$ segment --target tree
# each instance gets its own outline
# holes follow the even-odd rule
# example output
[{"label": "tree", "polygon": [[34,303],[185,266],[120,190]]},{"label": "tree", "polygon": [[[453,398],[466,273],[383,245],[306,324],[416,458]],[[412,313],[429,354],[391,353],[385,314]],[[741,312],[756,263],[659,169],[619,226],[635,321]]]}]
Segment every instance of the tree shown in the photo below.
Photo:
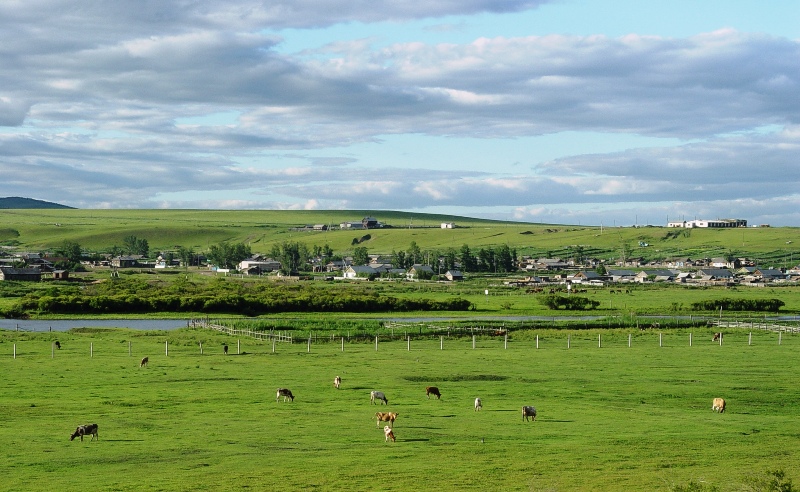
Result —
[{"label": "tree", "polygon": [[357,247],[353,250],[353,265],[367,265],[369,262],[369,258],[368,251],[366,247],[361,246]]},{"label": "tree", "polygon": [[463,272],[473,272],[477,271],[475,259],[468,245],[464,244],[461,248],[459,257],[461,264],[461,268]]},{"label": "tree", "polygon": [[212,245],[207,258],[214,264],[221,268],[235,268],[243,260],[252,255],[250,246],[243,243],[230,244],[226,243],[221,243],[218,245]]},{"label": "tree", "polygon": [[406,268],[414,264],[419,264],[422,260],[422,255],[421,250],[415,241],[412,241],[409,248],[406,253],[407,259],[406,258],[407,263]]},{"label": "tree", "polygon": [[296,275],[307,262],[309,257],[308,249],[306,245],[295,242],[282,242],[284,243],[274,245],[271,251],[271,257],[281,263],[280,272],[286,275]]},{"label": "tree", "polygon": [[403,251],[396,252],[392,249],[391,256],[392,260],[391,261],[392,267],[398,269],[402,269],[406,268],[406,259],[405,252]]},{"label": "tree", "polygon": [[195,252],[191,249],[179,245],[177,253],[180,260],[182,266],[187,267],[192,265],[193,259]]},{"label": "tree", "polygon": [[600,275],[606,275],[607,273],[607,271],[604,265],[603,264],[599,264],[596,269],[596,273],[597,273]]},{"label": "tree", "polygon": [[516,254],[510,249],[508,245],[501,245],[495,253],[495,260],[499,271],[507,272],[511,272],[516,270],[515,266]]},{"label": "tree", "polygon": [[79,263],[82,257],[82,252],[81,247],[78,243],[70,241],[65,240],[62,244],[56,251],[56,255],[66,258],[69,263],[75,264]]},{"label": "tree", "polygon": [[147,256],[149,252],[149,246],[147,240],[138,238],[134,235],[128,235],[123,240],[123,248],[126,254],[132,255],[136,255]]}]

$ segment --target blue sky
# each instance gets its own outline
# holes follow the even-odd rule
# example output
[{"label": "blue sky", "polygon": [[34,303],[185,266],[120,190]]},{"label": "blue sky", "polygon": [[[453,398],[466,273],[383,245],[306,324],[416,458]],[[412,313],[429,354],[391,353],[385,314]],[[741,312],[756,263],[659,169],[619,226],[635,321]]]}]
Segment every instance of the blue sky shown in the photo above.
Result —
[{"label": "blue sky", "polygon": [[267,3],[251,0],[122,3],[114,1],[32,0],[0,3],[0,27],[7,40],[0,49],[0,196],[25,196],[86,208],[322,209],[406,210],[536,222],[580,224],[659,225],[680,218],[743,218],[754,224],[800,226],[798,157],[800,145],[800,1],[765,1],[433,0],[420,5],[411,2],[288,0]]}]

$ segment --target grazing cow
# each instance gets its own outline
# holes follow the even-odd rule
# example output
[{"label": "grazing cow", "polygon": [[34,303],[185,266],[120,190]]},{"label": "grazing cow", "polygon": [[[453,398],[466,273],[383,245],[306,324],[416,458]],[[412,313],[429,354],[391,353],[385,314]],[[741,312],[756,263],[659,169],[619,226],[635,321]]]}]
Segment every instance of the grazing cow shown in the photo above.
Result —
[{"label": "grazing cow", "polygon": [[277,403],[282,395],[284,401],[285,403],[288,397],[293,403],[294,397],[292,393],[289,389],[283,388],[278,388],[277,391],[276,397],[276,401]]},{"label": "grazing cow", "polygon": [[92,435],[91,441],[95,439],[99,440],[98,429],[98,424],[85,424],[77,427],[74,433],[70,435],[70,440],[73,440],[77,437],[79,437],[82,442],[84,435]]},{"label": "grazing cow", "polygon": [[377,420],[376,423],[376,427],[379,427],[379,423],[383,421],[384,422],[389,422],[391,427],[399,414],[395,412],[376,412],[375,416]]},{"label": "grazing cow", "polygon": [[147,357],[145,357],[141,359],[140,364],[140,369],[141,367],[145,367],[147,366],[149,362],[149,358]]},{"label": "grazing cow", "polygon": [[335,376],[334,381],[334,387],[337,389],[339,389],[341,384],[341,380],[340,376]]},{"label": "grazing cow", "polygon": [[715,342],[721,340],[722,336],[722,332],[718,332],[713,334],[712,342]]},{"label": "grazing cow", "polygon": [[371,403],[376,403],[375,400],[379,400],[383,401],[387,406],[388,404],[388,400],[383,392],[377,391],[372,391],[370,394],[370,399]]},{"label": "grazing cow", "polygon": [[482,402],[480,398],[476,398],[474,404],[475,411],[478,411],[482,409]]},{"label": "grazing cow", "polygon": [[385,438],[385,442],[387,442],[391,439],[392,442],[395,442],[395,436],[391,427],[385,425],[384,430]]},{"label": "grazing cow", "polygon": [[60,350],[61,349],[61,345],[59,341],[55,341],[55,347]]},{"label": "grazing cow", "polygon": [[537,413],[536,409],[532,406],[523,406],[522,409],[522,416],[524,421],[527,421],[529,417],[531,417],[534,422],[536,419]]},{"label": "grazing cow", "polygon": [[438,399],[440,399],[441,395],[439,390],[438,387],[430,386],[426,388],[426,395],[429,400],[431,395],[435,396]]},{"label": "grazing cow", "polygon": [[725,411],[726,403],[724,399],[722,398],[714,398],[712,404],[712,410],[717,412],[722,413]]},{"label": "grazing cow", "polygon": [[228,355],[228,345],[224,345],[223,348],[224,355]]}]

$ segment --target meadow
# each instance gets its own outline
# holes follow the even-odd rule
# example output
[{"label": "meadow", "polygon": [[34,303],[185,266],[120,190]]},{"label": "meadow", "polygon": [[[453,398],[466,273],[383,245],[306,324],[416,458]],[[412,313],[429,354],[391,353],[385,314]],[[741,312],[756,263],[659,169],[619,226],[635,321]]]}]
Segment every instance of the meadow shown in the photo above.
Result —
[{"label": "meadow", "polygon": [[[749,257],[768,267],[793,267],[800,258],[797,227],[769,227],[726,229],[673,229],[660,226],[620,227],[605,225],[574,225],[497,221],[450,215],[422,214],[394,211],[334,210],[304,211],[250,210],[182,210],[0,209],[0,245],[28,251],[42,251],[59,247],[66,241],[78,243],[89,252],[105,252],[115,245],[122,246],[124,237],[131,235],[148,240],[151,251],[172,250],[180,246],[206,253],[211,246],[224,242],[248,244],[254,253],[269,254],[273,246],[287,241],[302,243],[309,247],[329,245],[339,255],[352,254],[354,242],[369,234],[369,239],[356,245],[368,248],[370,253],[385,254],[408,249],[413,241],[424,251],[459,250],[464,244],[474,249],[507,245],[522,255],[571,258],[579,254],[586,258],[594,257],[605,261],[619,259],[624,245],[630,248],[628,255],[653,259],[680,257],[705,258],[732,255]],[[338,230],[339,223],[359,220],[370,215],[390,228],[368,230]],[[323,232],[299,232],[297,228],[314,224],[330,225],[335,229]],[[440,229],[441,222],[453,222],[457,228]]]},{"label": "meadow", "polygon": [[[707,490],[740,490],[748,477],[779,469],[789,477],[800,477],[797,416],[800,405],[799,335],[766,332],[727,330],[722,345],[711,342],[711,330],[541,330],[511,333],[506,349],[502,339],[459,337],[373,343],[276,344],[240,339],[210,331],[189,328],[167,332],[114,329],[80,329],[65,333],[0,332],[0,419],[2,490],[309,490],[672,490],[690,483]],[[394,427],[398,442],[387,444],[372,415],[386,409],[400,413]],[[76,425],[98,422],[100,441],[68,441]],[[382,389],[389,399],[389,407],[369,405],[369,391]],[[522,422],[521,405],[535,405],[539,414],[536,422]],[[275,403],[276,387],[289,387],[296,401]],[[724,396],[729,406],[723,415],[711,411],[711,399]],[[442,400],[425,399],[425,385],[439,386]],[[476,395],[484,400],[482,412],[472,410]],[[342,389],[333,388],[334,375],[343,377]],[[149,356],[149,367],[138,367],[142,356]]]}]

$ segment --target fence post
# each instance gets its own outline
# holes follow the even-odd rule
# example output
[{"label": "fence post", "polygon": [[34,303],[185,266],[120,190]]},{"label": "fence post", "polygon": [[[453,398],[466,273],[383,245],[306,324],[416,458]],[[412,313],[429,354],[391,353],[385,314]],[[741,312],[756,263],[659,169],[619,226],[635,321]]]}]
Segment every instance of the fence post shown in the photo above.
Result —
[{"label": "fence post", "polygon": [[378,351],[378,337],[376,334],[375,341],[375,350]]},{"label": "fence post", "polygon": [[723,342],[723,335],[724,334],[720,333],[719,341],[719,345],[722,346]]},{"label": "fence post", "polygon": [[440,336],[440,350],[443,350],[443,336]]},{"label": "fence post", "polygon": [[407,336],[407,351],[410,351],[410,336]]},{"label": "fence post", "polygon": [[241,340],[237,339],[237,355],[239,355],[241,354],[240,347],[240,341]]},{"label": "fence post", "polygon": [[476,338],[474,334],[472,338],[472,348],[475,349],[476,342]]},{"label": "fence post", "polygon": [[568,338],[567,347],[569,350],[571,343],[571,335],[568,334]]},{"label": "fence post", "polygon": [[307,353],[310,353],[311,339],[311,335],[309,335],[309,338],[307,344]]},{"label": "fence post", "polygon": [[690,331],[689,338],[689,345],[691,348],[692,344],[692,334]]},{"label": "fence post", "polygon": [[601,348],[601,334],[598,334],[598,348]]},{"label": "fence post", "polygon": [[168,356],[168,341],[169,340],[165,341],[165,356]]},{"label": "fence post", "polygon": [[752,332],[750,332],[748,338],[748,345],[750,346],[752,342]]},{"label": "fence post", "polygon": [[539,349],[539,336],[537,333],[536,338],[536,348]]},{"label": "fence post", "polygon": [[779,345],[783,344],[782,343],[782,332],[779,332],[778,346]]},{"label": "fence post", "polygon": [[342,337],[341,340],[341,351],[344,352],[344,337]]},{"label": "fence post", "polygon": [[93,357],[93,342],[90,342],[90,358]]},{"label": "fence post", "polygon": [[274,354],[275,350],[275,346],[276,342],[274,338],[272,340],[272,351]]},{"label": "fence post", "polygon": [[51,358],[54,358],[55,346],[55,342],[51,343]]},{"label": "fence post", "polygon": [[13,358],[16,359],[16,353],[17,355],[16,348],[16,342],[13,346]]},{"label": "fence post", "polygon": [[662,347],[663,346],[662,339],[662,335],[663,335],[660,331],[659,336],[659,347]]},{"label": "fence post", "polygon": [[632,337],[630,333],[629,332],[628,339],[628,346],[630,349],[631,345],[631,341]]},{"label": "fence post", "polygon": [[132,356],[131,343],[131,341],[128,342],[128,347],[129,357]]},{"label": "fence post", "polygon": [[200,354],[203,355],[203,351],[202,342],[199,342]]},{"label": "fence post", "polygon": [[507,344],[508,338],[507,331],[504,338],[504,349],[507,349]]}]

